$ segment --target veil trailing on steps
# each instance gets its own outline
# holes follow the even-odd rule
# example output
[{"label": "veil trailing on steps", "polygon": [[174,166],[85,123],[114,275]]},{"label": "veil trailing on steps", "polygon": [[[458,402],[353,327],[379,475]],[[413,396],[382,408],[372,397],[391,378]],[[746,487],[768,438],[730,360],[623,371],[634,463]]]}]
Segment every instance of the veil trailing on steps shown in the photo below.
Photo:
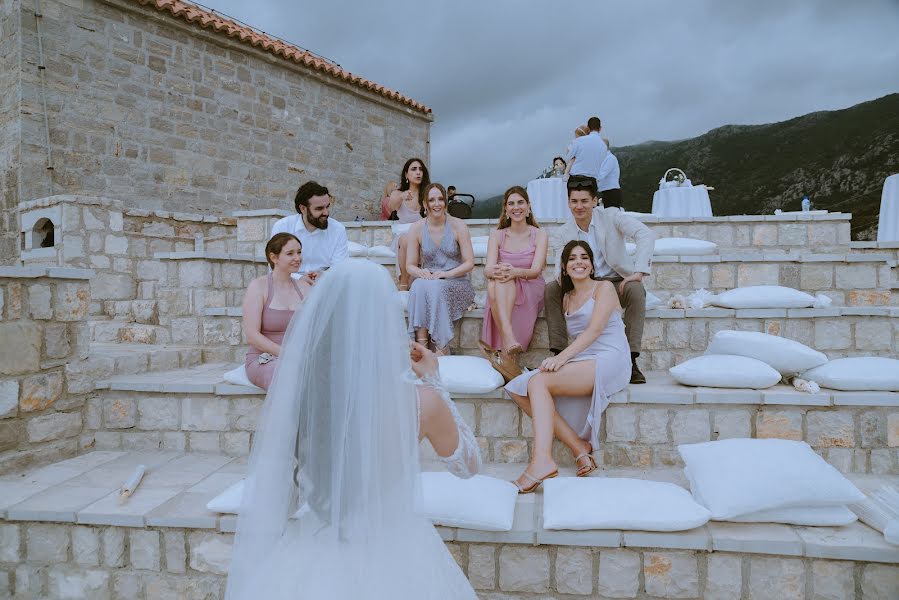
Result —
[{"label": "veil trailing on steps", "polygon": [[263,406],[250,457],[226,592],[227,600],[296,599],[476,599],[473,590],[431,524],[414,512],[420,493],[416,389],[409,378],[409,345],[402,308],[392,281],[385,268],[363,260],[347,260],[326,272],[311,292],[287,331],[282,348],[280,364]]}]

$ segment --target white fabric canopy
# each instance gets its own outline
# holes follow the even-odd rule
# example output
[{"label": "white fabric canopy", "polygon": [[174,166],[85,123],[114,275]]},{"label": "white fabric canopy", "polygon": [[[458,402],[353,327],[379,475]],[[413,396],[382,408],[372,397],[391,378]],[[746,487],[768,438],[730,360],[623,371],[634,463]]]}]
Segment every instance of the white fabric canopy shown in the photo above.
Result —
[{"label": "white fabric canopy", "polygon": [[880,208],[877,241],[881,242],[888,241],[899,241],[899,174],[895,174],[886,178],[884,183]]},{"label": "white fabric canopy", "polygon": [[528,183],[527,190],[533,213],[538,222],[545,220],[569,219],[570,215],[567,203],[567,190],[565,181],[561,178],[534,179]]},{"label": "white fabric canopy", "polygon": [[674,187],[657,190],[653,195],[652,213],[657,216],[670,217],[700,217],[713,216],[708,191],[705,186]]}]

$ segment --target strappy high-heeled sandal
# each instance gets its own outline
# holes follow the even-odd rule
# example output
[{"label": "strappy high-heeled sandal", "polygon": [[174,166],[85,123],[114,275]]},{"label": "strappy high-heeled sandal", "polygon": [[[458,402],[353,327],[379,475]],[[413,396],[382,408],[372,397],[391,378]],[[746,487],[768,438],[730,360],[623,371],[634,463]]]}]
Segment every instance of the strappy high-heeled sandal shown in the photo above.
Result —
[{"label": "strappy high-heeled sandal", "polygon": [[599,468],[592,454],[593,450],[592,445],[588,451],[579,455],[575,459],[575,464],[577,465],[581,459],[587,458],[590,463],[579,467],[576,473],[576,477],[586,477]]},{"label": "strappy high-heeled sandal", "polygon": [[494,348],[482,340],[479,340],[478,345],[485,357],[490,363],[492,367],[500,373],[503,377],[505,382],[507,383],[522,373],[522,368],[518,365],[517,360],[511,358],[506,354],[501,351]]},{"label": "strappy high-heeled sandal", "polygon": [[536,478],[531,475],[525,470],[522,474],[523,476],[533,482],[531,486],[525,488],[520,485],[517,480],[512,482],[518,489],[518,493],[521,495],[533,493],[540,487],[545,480],[554,478],[559,475],[558,469],[557,469],[542,478]]}]

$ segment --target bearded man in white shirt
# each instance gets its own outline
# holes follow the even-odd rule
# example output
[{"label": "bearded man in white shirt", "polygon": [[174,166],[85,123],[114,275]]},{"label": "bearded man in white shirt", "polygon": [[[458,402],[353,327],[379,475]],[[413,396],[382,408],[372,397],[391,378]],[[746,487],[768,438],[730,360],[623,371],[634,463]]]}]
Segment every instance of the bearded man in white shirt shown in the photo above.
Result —
[{"label": "bearded man in white shirt", "polygon": [[348,242],[345,227],[338,221],[329,217],[332,199],[327,188],[314,181],[309,181],[300,186],[295,197],[295,207],[298,214],[280,219],[273,226],[271,236],[283,232],[294,234],[302,243],[302,262],[299,272],[294,277],[304,277],[313,284],[326,269],[349,257]]}]

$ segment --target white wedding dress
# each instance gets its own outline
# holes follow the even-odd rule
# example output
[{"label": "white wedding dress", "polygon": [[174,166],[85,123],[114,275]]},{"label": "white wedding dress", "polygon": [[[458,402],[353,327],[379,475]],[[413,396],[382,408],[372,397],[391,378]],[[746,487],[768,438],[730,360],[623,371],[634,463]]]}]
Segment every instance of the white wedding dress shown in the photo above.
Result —
[{"label": "white wedding dress", "polygon": [[[402,308],[386,269],[366,261],[348,260],[329,270],[314,288],[288,329],[282,348],[280,365],[265,401],[252,448],[226,592],[227,600],[393,600],[397,599],[476,600],[476,594],[430,522],[416,513],[420,492],[416,382],[408,377],[409,351]],[[436,387],[452,412],[459,431],[459,444],[453,455],[443,460],[448,470],[464,478],[475,474],[481,464],[476,440],[437,379],[417,383]],[[302,503],[299,519],[292,517]]]}]

